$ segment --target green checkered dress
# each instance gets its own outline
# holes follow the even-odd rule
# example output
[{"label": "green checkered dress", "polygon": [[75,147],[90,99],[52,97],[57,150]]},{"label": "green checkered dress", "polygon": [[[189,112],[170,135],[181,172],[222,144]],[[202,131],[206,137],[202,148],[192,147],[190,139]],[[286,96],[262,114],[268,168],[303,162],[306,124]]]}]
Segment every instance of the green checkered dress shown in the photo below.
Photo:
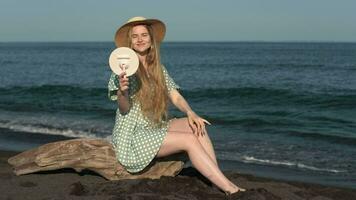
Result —
[{"label": "green checkered dress", "polygon": [[[143,116],[139,103],[133,100],[133,98],[138,89],[137,77],[134,75],[129,77],[129,95],[132,105],[128,113],[121,114],[118,108],[116,111],[116,118],[112,136],[112,142],[118,161],[125,167],[127,171],[132,173],[139,172],[145,168],[152,161],[159,149],[167,132],[168,126],[168,122],[163,122],[163,127],[157,128],[150,126],[150,122]],[[118,76],[112,73],[108,83],[108,95],[111,100],[116,101],[117,99],[117,91],[119,88],[119,83]],[[169,92],[174,89],[178,89],[179,87],[172,79],[163,65],[162,66],[163,71],[165,78],[166,84]]]}]

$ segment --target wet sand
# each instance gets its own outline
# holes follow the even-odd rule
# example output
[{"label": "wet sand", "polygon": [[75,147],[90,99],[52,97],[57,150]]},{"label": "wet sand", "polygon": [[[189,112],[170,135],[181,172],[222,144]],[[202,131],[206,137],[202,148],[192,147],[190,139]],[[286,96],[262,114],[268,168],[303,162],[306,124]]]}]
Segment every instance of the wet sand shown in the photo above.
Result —
[{"label": "wet sand", "polygon": [[212,199],[249,199],[254,200],[275,199],[298,200],[302,199],[319,200],[337,199],[347,200],[356,199],[356,190],[343,188],[332,187],[306,183],[281,181],[272,179],[256,177],[252,175],[240,174],[232,171],[224,172],[233,182],[247,189],[247,192],[227,197],[219,190],[213,186],[193,168],[189,167],[184,169],[177,177],[166,177],[156,180],[145,179],[135,180],[108,181],[101,177],[89,171],[85,171],[78,173],[71,169],[67,169],[17,176],[12,171],[11,167],[6,160],[17,152],[0,151],[0,199],[9,200],[32,200],[87,199],[91,200],[142,199],[150,199],[154,200],[167,199],[185,199],[189,200]]}]

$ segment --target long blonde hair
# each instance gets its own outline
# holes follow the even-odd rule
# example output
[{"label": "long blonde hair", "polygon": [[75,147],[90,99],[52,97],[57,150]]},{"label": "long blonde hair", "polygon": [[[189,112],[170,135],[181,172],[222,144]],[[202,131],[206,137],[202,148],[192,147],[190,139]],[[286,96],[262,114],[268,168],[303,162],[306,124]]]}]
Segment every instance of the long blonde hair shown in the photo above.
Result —
[{"label": "long blonde hair", "polygon": [[[151,39],[151,46],[146,57],[147,71],[141,62],[136,73],[137,78],[139,86],[139,88],[134,99],[139,102],[144,116],[148,118],[152,122],[156,125],[160,126],[162,121],[167,121],[168,97],[168,92],[160,60],[159,45],[155,40],[151,26],[143,24],[147,29]],[[132,47],[131,38],[132,26],[128,32],[129,41],[128,39],[128,47]]]}]

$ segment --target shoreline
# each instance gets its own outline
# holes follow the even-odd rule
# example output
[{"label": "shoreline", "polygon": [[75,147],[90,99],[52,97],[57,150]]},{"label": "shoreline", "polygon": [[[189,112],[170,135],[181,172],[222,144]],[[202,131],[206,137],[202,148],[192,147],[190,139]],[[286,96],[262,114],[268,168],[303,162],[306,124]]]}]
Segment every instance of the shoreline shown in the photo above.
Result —
[{"label": "shoreline", "polygon": [[[345,180],[341,180],[331,174],[323,173],[315,173],[315,171],[302,170],[293,168],[283,167],[276,165],[261,165],[254,163],[248,163],[237,161],[222,160],[218,159],[220,168],[224,171],[238,172],[242,174],[252,174],[255,176],[270,179],[268,178],[284,181],[301,182],[313,184],[318,184],[333,187],[356,189],[352,179]],[[41,133],[21,131],[0,127],[0,151],[6,151],[21,152],[30,149],[52,142],[71,139],[75,138],[61,135],[56,135]],[[189,162],[186,166],[190,166]]]},{"label": "shoreline", "polygon": [[[94,199],[187,199],[226,199],[225,195],[215,187],[193,168],[189,167],[183,169],[181,173],[175,177],[165,177],[155,180],[145,179],[112,181],[108,181],[92,172],[88,171],[77,173],[73,170],[69,169],[64,169],[18,176],[14,174],[11,167],[7,162],[8,158],[19,153],[11,151],[0,151],[0,179],[1,183],[0,190],[0,199]],[[248,190],[245,192],[233,197],[232,199],[303,199],[348,199],[353,196],[356,196],[356,189],[351,189],[299,182],[289,181],[284,181],[271,178],[264,178],[247,174],[240,174],[233,171],[226,171],[224,172],[231,181]]]}]

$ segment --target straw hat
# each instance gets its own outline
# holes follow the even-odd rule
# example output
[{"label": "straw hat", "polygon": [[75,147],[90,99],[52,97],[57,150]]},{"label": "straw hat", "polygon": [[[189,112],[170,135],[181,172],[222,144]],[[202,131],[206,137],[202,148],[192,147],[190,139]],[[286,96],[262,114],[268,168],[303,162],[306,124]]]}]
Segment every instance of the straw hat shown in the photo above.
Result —
[{"label": "straw hat", "polygon": [[164,38],[166,29],[165,24],[161,21],[157,19],[147,19],[143,17],[138,16],[130,19],[123,25],[118,29],[115,35],[115,43],[117,47],[127,47],[128,43],[127,38],[128,40],[127,35],[130,28],[131,27],[135,25],[143,24],[150,25],[152,28],[154,33],[153,34],[155,38],[156,42],[160,43]]}]

